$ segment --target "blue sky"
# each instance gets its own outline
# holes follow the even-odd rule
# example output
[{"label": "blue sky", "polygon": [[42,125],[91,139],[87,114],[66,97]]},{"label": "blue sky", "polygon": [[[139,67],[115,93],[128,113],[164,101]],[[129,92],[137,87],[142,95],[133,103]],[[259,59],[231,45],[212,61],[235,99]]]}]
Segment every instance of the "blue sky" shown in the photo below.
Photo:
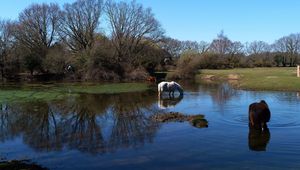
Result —
[{"label": "blue sky", "polygon": [[[300,32],[300,0],[137,0],[137,2],[142,3],[146,7],[152,8],[153,12],[164,28],[168,36],[182,40],[204,41],[211,42],[221,30],[233,41],[250,42],[256,40],[260,40],[272,43],[277,39],[283,36]],[[16,19],[18,15],[24,8],[33,3],[50,2],[56,2],[61,5],[67,2],[73,2],[76,0],[2,0],[0,4],[0,18],[8,19]]]}]

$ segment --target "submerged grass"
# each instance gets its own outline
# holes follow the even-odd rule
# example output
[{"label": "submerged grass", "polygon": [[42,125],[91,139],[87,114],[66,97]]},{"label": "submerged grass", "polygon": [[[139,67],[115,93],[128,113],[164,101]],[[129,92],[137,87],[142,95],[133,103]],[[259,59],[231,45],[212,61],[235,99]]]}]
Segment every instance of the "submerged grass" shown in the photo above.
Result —
[{"label": "submerged grass", "polygon": [[23,101],[25,102],[37,100],[46,101],[59,100],[64,98],[68,96],[76,96],[80,94],[111,94],[118,93],[133,92],[144,91],[148,89],[148,85],[143,83],[123,83],[101,84],[90,84],[84,83],[86,84],[28,84],[20,86],[12,85],[7,85],[1,86],[0,91],[0,103],[7,102],[18,102]]},{"label": "submerged grass", "polygon": [[230,77],[237,77],[237,82],[239,83],[234,83],[235,86],[242,89],[260,90],[293,91],[300,91],[300,78],[296,77],[296,67],[275,67],[273,68],[241,68],[237,69],[219,70],[201,70],[201,74],[197,76],[199,76],[202,78],[209,77],[213,79],[222,80],[230,80]]},{"label": "submerged grass", "polygon": [[144,91],[148,89],[148,85],[143,83],[119,83],[115,84],[92,85],[75,85],[63,87],[72,93],[80,93],[99,94],[112,94],[116,93],[133,92]]}]

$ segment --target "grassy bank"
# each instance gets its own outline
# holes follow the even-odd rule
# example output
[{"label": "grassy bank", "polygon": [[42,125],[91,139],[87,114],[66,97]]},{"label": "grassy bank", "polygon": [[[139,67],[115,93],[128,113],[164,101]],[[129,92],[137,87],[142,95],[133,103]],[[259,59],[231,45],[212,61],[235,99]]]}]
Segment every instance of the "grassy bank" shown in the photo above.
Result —
[{"label": "grassy bank", "polygon": [[113,94],[118,93],[133,92],[144,91],[149,88],[147,84],[143,83],[112,83],[110,84],[46,84],[48,85],[40,84],[28,84],[20,86],[18,85],[7,85],[1,86],[0,91],[0,102],[7,102],[32,101],[36,100],[43,101],[58,100],[64,98],[68,96],[75,96],[81,94]]},{"label": "grassy bank", "polygon": [[241,68],[237,69],[219,70],[201,70],[201,74],[196,77],[203,79],[222,80],[237,80],[232,84],[236,87],[241,89],[260,90],[293,91],[300,91],[300,78],[296,77],[296,67],[283,67],[277,68],[273,68]]}]

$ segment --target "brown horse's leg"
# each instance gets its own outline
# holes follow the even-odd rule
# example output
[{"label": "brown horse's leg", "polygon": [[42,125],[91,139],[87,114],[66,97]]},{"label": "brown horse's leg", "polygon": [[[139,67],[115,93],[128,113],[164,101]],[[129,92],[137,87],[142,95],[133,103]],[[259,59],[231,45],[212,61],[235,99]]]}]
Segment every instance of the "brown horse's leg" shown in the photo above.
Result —
[{"label": "brown horse's leg", "polygon": [[268,129],[267,124],[266,122],[262,122],[262,124],[261,122],[262,130],[264,130]]},{"label": "brown horse's leg", "polygon": [[254,114],[251,110],[249,113],[250,122],[253,127],[254,125]]}]

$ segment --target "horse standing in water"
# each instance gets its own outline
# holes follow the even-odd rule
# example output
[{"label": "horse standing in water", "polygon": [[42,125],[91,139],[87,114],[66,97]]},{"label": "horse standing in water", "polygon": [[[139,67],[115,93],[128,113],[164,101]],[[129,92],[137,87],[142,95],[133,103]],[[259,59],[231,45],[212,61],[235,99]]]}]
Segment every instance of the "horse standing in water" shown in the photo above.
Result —
[{"label": "horse standing in water", "polygon": [[253,103],[249,105],[249,114],[248,112],[249,120],[249,127],[252,128],[263,130],[265,130],[267,129],[267,125],[266,122],[269,122],[271,114],[271,113],[267,104],[264,100],[262,100],[258,103]]},{"label": "horse standing in water", "polygon": [[164,81],[158,84],[158,96],[161,97],[162,93],[165,92],[169,92],[169,97],[174,97],[174,92],[177,90],[180,94],[181,97],[183,94],[183,88],[177,83],[173,81],[169,82],[166,82]]}]

